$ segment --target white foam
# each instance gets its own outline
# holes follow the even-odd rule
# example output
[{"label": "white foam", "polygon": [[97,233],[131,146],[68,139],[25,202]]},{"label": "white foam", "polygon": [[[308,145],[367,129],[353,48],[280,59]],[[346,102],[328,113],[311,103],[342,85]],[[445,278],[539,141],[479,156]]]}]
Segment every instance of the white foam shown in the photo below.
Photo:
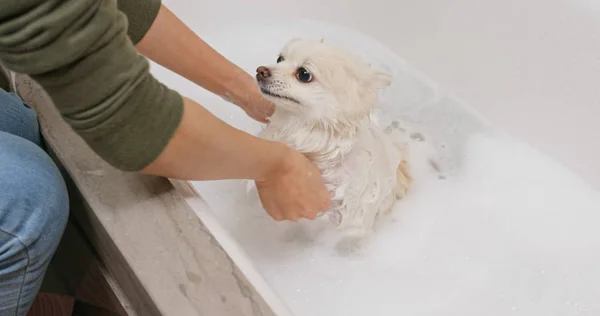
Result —
[{"label": "white foam", "polygon": [[[600,218],[600,195],[577,176],[538,152],[493,129],[477,115],[408,66],[405,62],[373,41],[355,32],[323,23],[286,21],[236,27],[205,37],[212,46],[251,73],[259,65],[273,62],[286,40],[298,36],[307,36],[344,45],[395,76],[394,83],[384,97],[380,118],[384,126],[399,122],[399,127],[423,135],[411,141],[414,184],[408,197],[397,205],[390,221],[380,226],[378,233],[363,253],[342,257],[332,248],[327,227],[315,227],[321,234],[305,234],[269,219],[242,181],[198,182],[193,184],[211,207],[223,227],[230,232],[253,261],[258,269],[294,314],[299,316],[410,315],[471,316],[492,315],[600,315],[600,234],[597,229]],[[153,70],[162,80],[200,102],[221,118],[239,128],[255,133],[260,126],[246,118],[243,112],[155,65]],[[442,171],[443,177],[431,167],[430,159]]]}]

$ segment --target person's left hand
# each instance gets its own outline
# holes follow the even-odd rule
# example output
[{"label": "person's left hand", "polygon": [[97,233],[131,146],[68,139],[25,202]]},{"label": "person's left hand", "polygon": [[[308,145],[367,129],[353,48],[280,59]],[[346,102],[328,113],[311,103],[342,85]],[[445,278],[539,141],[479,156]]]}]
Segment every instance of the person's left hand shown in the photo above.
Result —
[{"label": "person's left hand", "polygon": [[268,118],[273,114],[275,109],[275,105],[267,99],[258,91],[258,94],[252,98],[250,98],[250,104],[247,104],[241,108],[253,119],[262,123],[268,123]]}]

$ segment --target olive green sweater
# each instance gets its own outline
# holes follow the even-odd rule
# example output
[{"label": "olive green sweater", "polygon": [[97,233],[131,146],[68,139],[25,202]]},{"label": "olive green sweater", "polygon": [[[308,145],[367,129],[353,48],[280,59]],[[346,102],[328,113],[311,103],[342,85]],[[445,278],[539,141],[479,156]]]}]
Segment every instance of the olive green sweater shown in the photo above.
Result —
[{"label": "olive green sweater", "polygon": [[134,171],[142,169],[152,162],[162,151],[179,125],[183,111],[183,102],[181,96],[160,83],[150,74],[148,61],[136,52],[134,45],[142,39],[155,19],[161,4],[158,0],[2,0],[0,7],[0,61],[8,68],[16,72],[28,74],[48,92],[65,121],[76,131],[97,154],[112,165],[123,170]]}]

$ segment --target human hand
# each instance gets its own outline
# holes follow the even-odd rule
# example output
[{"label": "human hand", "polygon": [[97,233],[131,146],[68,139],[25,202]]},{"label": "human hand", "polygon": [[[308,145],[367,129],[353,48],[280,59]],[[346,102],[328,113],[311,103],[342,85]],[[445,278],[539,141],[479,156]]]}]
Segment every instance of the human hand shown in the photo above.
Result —
[{"label": "human hand", "polygon": [[277,165],[263,178],[255,181],[259,197],[263,206],[269,215],[277,221],[287,220],[296,221],[304,217],[312,220],[316,218],[319,213],[330,207],[330,195],[325,186],[319,170],[306,157],[292,149],[282,144],[286,147],[285,152],[282,156],[281,162]]},{"label": "human hand", "polygon": [[240,106],[246,113],[249,116],[253,119],[262,123],[268,123],[268,118],[273,114],[275,109],[275,105],[263,96],[256,86],[255,86],[253,91],[253,95],[247,98],[246,103]]},{"label": "human hand", "polygon": [[274,113],[275,105],[265,98],[261,96],[257,101],[250,105],[247,105],[244,109],[247,115],[254,119],[254,120],[258,121],[262,123],[268,123],[268,118]]},{"label": "human hand", "polygon": [[245,80],[244,83],[244,88],[240,90],[245,92],[244,96],[235,102],[234,103],[244,110],[248,116],[261,123],[268,123],[269,119],[275,111],[275,105],[264,96],[260,90],[259,87],[254,79],[246,73],[244,73]]}]

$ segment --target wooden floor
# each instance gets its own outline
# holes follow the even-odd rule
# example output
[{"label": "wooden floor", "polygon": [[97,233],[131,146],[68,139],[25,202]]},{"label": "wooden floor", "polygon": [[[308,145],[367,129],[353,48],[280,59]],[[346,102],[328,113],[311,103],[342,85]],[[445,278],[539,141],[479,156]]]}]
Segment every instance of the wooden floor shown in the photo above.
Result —
[{"label": "wooden floor", "polygon": [[66,295],[53,294],[49,293],[40,293],[36,299],[32,307],[29,311],[27,315],[30,316],[40,316],[44,315],[53,316],[69,316],[73,315],[74,303],[74,298],[70,296]]}]

